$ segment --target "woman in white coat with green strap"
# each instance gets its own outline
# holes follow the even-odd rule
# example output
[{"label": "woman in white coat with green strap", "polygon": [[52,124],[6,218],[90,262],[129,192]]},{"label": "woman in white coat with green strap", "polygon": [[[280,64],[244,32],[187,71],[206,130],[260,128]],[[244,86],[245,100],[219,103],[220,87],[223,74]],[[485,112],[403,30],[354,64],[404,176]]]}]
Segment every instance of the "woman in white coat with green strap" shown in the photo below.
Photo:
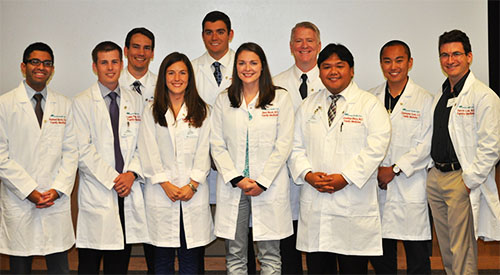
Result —
[{"label": "woman in white coat with green strap", "polygon": [[273,85],[266,58],[262,49],[256,43],[245,43],[237,49],[233,73],[233,83],[227,90],[219,95],[214,106],[211,123],[212,130],[210,139],[212,155],[218,171],[217,186],[217,209],[215,223],[215,235],[226,239],[226,252],[227,270],[229,274],[247,273],[246,264],[247,238],[249,221],[251,216],[253,228],[253,236],[259,249],[258,256],[262,274],[278,274],[282,271],[279,250],[279,240],[292,234],[292,226],[290,205],[288,176],[285,164],[291,150],[293,135],[293,106],[287,92]]}]

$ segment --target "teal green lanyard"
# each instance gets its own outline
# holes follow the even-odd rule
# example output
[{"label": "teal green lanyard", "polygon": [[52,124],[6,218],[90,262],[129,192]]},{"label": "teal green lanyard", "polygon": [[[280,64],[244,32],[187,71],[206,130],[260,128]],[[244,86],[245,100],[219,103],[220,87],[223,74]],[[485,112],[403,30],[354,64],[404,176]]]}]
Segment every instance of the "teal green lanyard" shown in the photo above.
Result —
[{"label": "teal green lanyard", "polygon": [[[245,163],[245,167],[243,172],[243,176],[248,178],[250,177],[249,170],[249,150],[248,133],[248,127],[247,129],[246,142],[246,146]],[[253,120],[252,119],[252,116],[250,112],[248,112],[249,117],[249,121]]]}]

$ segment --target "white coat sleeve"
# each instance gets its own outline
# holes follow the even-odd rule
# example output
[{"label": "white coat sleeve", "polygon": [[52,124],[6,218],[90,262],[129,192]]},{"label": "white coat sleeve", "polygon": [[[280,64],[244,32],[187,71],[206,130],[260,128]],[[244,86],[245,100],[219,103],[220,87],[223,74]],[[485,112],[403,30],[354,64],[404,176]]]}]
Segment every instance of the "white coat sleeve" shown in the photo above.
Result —
[{"label": "white coat sleeve", "polygon": [[422,119],[422,124],[420,129],[417,129],[420,131],[420,135],[416,141],[419,144],[415,147],[412,147],[409,151],[404,154],[397,160],[395,162],[401,169],[406,176],[410,177],[417,171],[427,168],[429,164],[430,160],[430,155],[432,136],[432,127],[433,119],[432,110],[433,100],[432,96],[429,96],[428,99],[423,102],[424,106],[421,113]]},{"label": "white coat sleeve", "polygon": [[166,182],[172,177],[164,167],[161,157],[160,152],[156,138],[156,124],[153,117],[150,103],[144,110],[138,136],[138,151],[144,177],[150,179],[151,184],[156,184]]},{"label": "white coat sleeve", "polygon": [[75,129],[77,133],[77,137],[79,157],[79,166],[80,172],[92,177],[108,189],[111,190],[115,184],[113,181],[119,174],[116,170],[103,160],[93,143],[91,135],[90,124],[92,123],[87,116],[90,111],[86,105],[93,104],[93,102],[90,102],[77,98],[73,101],[73,112],[75,124]]},{"label": "white coat sleeve", "polygon": [[388,147],[390,142],[391,132],[391,128],[390,119],[384,106],[375,97],[373,100],[369,100],[364,108],[365,112],[366,128],[367,126],[366,146],[353,158],[349,161],[341,172],[351,182],[359,188],[362,188],[378,167],[385,156]]},{"label": "white coat sleeve", "polygon": [[65,129],[64,130],[64,137],[62,147],[62,156],[61,163],[59,168],[52,188],[63,193],[67,196],[71,196],[75,180],[76,172],[78,164],[78,156],[77,139],[76,134],[74,130],[74,118],[70,109],[67,116]]},{"label": "white coat sleeve", "polygon": [[210,112],[208,112],[207,116],[203,122],[202,126],[200,127],[200,131],[195,151],[194,161],[190,176],[190,178],[200,184],[204,183],[207,177],[210,170],[210,140],[209,142],[210,134]]},{"label": "white coat sleeve", "polygon": [[485,182],[492,168],[494,168],[499,158],[500,150],[500,100],[497,95],[492,92],[487,94],[478,101],[475,107],[477,131],[476,133],[477,139],[477,144],[475,156],[470,166],[464,168],[462,175],[464,182],[469,189],[475,189]]},{"label": "white coat sleeve", "polygon": [[[270,156],[265,162],[263,171],[256,180],[260,184],[268,188],[269,188],[275,178],[281,169],[285,164],[291,152],[293,142],[294,126],[294,109],[289,94],[285,93],[279,98],[279,110],[277,126],[277,135],[273,150]],[[278,90],[276,95],[278,97]]]},{"label": "white coat sleeve", "polygon": [[312,170],[312,166],[308,159],[305,144],[305,139],[302,128],[303,124],[304,116],[304,111],[305,109],[303,104],[297,111],[295,115],[294,139],[293,144],[292,151],[288,160],[288,166],[291,173],[293,179],[296,184],[303,184],[307,183],[302,176],[305,171]]},{"label": "white coat sleeve", "polygon": [[215,101],[213,112],[211,116],[210,123],[211,132],[210,133],[210,142],[211,154],[215,164],[217,168],[217,172],[221,174],[223,179],[224,183],[228,184],[232,179],[236,177],[241,176],[237,171],[229,153],[226,141],[224,140],[223,121],[223,116],[228,114],[223,114],[223,104],[224,100],[223,96],[227,96],[227,93],[221,93],[217,98],[216,103]]},{"label": "white coat sleeve", "polygon": [[9,157],[9,138],[6,129],[7,122],[6,119],[10,116],[6,112],[4,104],[0,105],[0,176],[1,184],[3,184],[16,195],[19,199],[23,200],[34,190],[39,186],[35,181],[25,170],[19,163]]}]

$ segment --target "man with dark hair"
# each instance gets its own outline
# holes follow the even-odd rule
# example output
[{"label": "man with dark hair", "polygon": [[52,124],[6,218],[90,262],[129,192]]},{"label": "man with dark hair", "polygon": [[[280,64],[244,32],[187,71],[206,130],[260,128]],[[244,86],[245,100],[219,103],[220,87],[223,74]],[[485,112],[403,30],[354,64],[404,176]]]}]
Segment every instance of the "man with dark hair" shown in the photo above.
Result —
[{"label": "man with dark hair", "polygon": [[367,273],[368,256],[382,255],[382,243],[380,215],[377,199],[377,182],[375,172],[383,159],[389,144],[391,131],[390,121],[385,109],[375,96],[358,88],[352,79],[354,75],[354,62],[352,54],[345,46],[338,44],[330,44],[320,52],[317,63],[320,71],[320,78],[326,88],[307,97],[296,112],[294,145],[288,164],[295,183],[302,184],[297,242],[297,249],[309,253],[308,267],[314,267],[311,273],[324,274],[336,273],[337,257],[339,266],[339,272],[343,274],[358,274]]},{"label": "man with dark hair", "polygon": [[101,260],[103,259],[104,274],[123,274],[127,273],[132,243],[143,243],[148,241],[143,195],[140,184],[134,184],[141,172],[140,164],[136,152],[137,135],[143,108],[143,104],[139,94],[119,86],[118,81],[123,64],[120,46],[112,42],[106,41],[98,44],[91,53],[94,60],[92,67],[98,78],[98,82],[75,97],[73,107],[76,129],[78,133],[79,167],[79,208],[76,245],[79,253],[79,262],[78,273],[83,274],[98,274]]},{"label": "man with dark hair", "polygon": [[[153,33],[149,30],[143,27],[139,27],[131,30],[127,35],[125,41],[124,54],[128,61],[127,67],[122,70],[119,81],[121,86],[127,88],[131,91],[137,93],[142,96],[142,100],[145,106],[154,100],[154,96],[157,79],[157,75],[149,70],[149,65],[154,56],[155,38]],[[148,274],[154,274],[154,248],[151,244],[144,243],[143,245],[146,262],[148,270]]]},{"label": "man with dark hair", "polygon": [[121,85],[141,95],[144,103],[153,102],[156,83],[158,76],[149,70],[149,65],[154,56],[155,37],[153,33],[145,28],[141,27],[132,29],[127,35],[125,41],[124,54],[128,61],[127,66],[122,72],[119,81]]},{"label": "man with dark hair", "polygon": [[[292,100],[295,111],[299,107],[302,102],[308,95],[318,91],[324,87],[319,77],[319,70],[316,65],[317,61],[317,57],[321,49],[320,32],[316,25],[310,22],[299,22],[292,29],[289,44],[291,52],[295,62],[289,69],[281,73],[273,78],[273,83],[287,90]],[[290,199],[294,230],[294,234],[280,241],[280,252],[282,260],[282,274],[303,274],[302,261],[302,253],[296,249],[296,241],[299,212],[300,185],[295,184],[290,178]],[[315,267],[308,267],[308,270],[313,270]]]},{"label": "man with dark hair", "polygon": [[406,255],[407,269],[407,274],[431,274],[428,244],[432,237],[426,193],[427,168],[430,161],[430,151],[432,131],[432,114],[431,110],[433,99],[432,95],[416,84],[409,78],[408,74],[412,67],[413,61],[409,47],[405,42],[398,40],[388,41],[380,50],[380,65],[386,81],[370,91],[384,104],[391,119],[392,131],[391,143],[384,160],[378,168],[377,178],[380,189],[378,195],[382,218],[383,256],[370,257],[370,260],[377,274],[397,274],[397,240],[403,240]]},{"label": "man with dark hair", "polygon": [[[192,61],[198,93],[207,104],[213,105],[219,93],[223,91],[231,85],[232,74],[233,70],[235,52],[229,48],[229,44],[233,38],[234,33],[231,27],[231,22],[229,17],[224,13],[220,11],[212,11],[207,14],[202,21],[202,37],[206,50],[204,54]],[[213,165],[207,180],[209,185],[210,195],[210,204],[216,205],[216,182],[217,172],[214,170],[215,166]],[[253,263],[253,268],[249,268],[249,273],[254,273],[255,267]],[[200,266],[204,269],[204,260],[202,257]],[[253,246],[247,246],[252,250],[249,256],[253,255]],[[249,262],[256,258],[249,257]],[[200,254],[204,257],[204,252]]]},{"label": "man with dark hair", "polygon": [[473,58],[469,39],[465,33],[458,29],[443,33],[439,38],[439,56],[441,67],[447,78],[442,86],[442,94],[436,97],[434,104],[433,129],[431,152],[434,167],[430,170],[427,181],[427,191],[445,271],[449,274],[477,274],[477,243],[476,238],[480,237],[486,240],[500,240],[500,205],[494,176],[496,164],[500,157],[500,99],[490,88],[476,78],[470,69]]},{"label": "man with dark hair", "polygon": [[33,255],[45,255],[48,274],[69,274],[67,251],[73,246],[75,240],[71,216],[71,194],[75,179],[78,157],[76,136],[73,127],[73,117],[71,113],[71,101],[46,86],[54,71],[54,57],[51,47],[39,41],[28,46],[24,52],[21,70],[25,77],[18,87],[0,96],[0,253],[10,255],[10,273],[15,274],[26,274],[31,273]]}]

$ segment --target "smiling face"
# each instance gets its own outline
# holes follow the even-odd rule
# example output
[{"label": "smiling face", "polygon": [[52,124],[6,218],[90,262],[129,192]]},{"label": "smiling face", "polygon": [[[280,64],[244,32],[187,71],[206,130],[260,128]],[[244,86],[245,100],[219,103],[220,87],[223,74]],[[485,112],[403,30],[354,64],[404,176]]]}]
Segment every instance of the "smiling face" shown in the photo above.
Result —
[{"label": "smiling face", "polygon": [[128,67],[135,71],[140,72],[146,72],[148,68],[149,64],[151,60],[154,56],[154,51],[152,47],[152,40],[146,36],[140,33],[136,33],[131,37],[130,42],[130,46],[124,48],[124,53],[128,60]]},{"label": "smiling face", "polygon": [[411,69],[413,64],[413,58],[408,58],[408,54],[406,53],[405,48],[401,45],[395,45],[393,46],[389,46],[384,49],[381,58],[380,63],[384,76],[390,84],[398,84],[405,83],[407,80],[408,73]]},{"label": "smiling face", "polygon": [[97,75],[99,82],[109,89],[114,90],[118,85],[118,80],[120,76],[120,72],[123,66],[122,60],[120,58],[120,54],[118,50],[113,50],[111,51],[101,51],[97,53],[97,63],[93,63],[93,70]]},{"label": "smiling face", "polygon": [[21,63],[21,69],[26,78],[26,82],[30,87],[36,91],[42,91],[46,86],[48,81],[54,70],[54,66],[44,66],[43,61],[53,61],[50,55],[48,52],[35,50],[29,56],[28,60],[37,59],[41,61],[43,62],[36,67],[29,62],[25,63]]},{"label": "smiling face", "polygon": [[181,61],[179,61],[172,64],[166,69],[166,73],[165,77],[166,83],[168,90],[169,95],[180,95],[184,94],[188,84],[189,80],[189,76],[188,69],[185,63]]},{"label": "smiling face", "polygon": [[238,77],[240,78],[243,83],[243,85],[256,84],[258,85],[258,82],[261,75],[262,69],[262,63],[258,55],[251,51],[244,50],[238,55],[236,60],[237,64],[236,68],[237,68]]},{"label": "smiling face", "polygon": [[226,24],[222,20],[218,20],[214,22],[205,22],[202,34],[202,38],[206,47],[207,51],[214,59],[219,60],[225,55],[229,48],[229,43],[233,37],[233,30],[227,30]]},{"label": "smiling face", "polygon": [[333,94],[338,94],[344,90],[350,83],[354,75],[354,70],[346,61],[342,61],[338,56],[338,55],[334,53],[327,59],[320,64],[320,78],[327,89]]},{"label": "smiling face", "polygon": [[440,60],[441,66],[443,70],[447,75],[450,81],[453,85],[459,81],[468,71],[473,58],[471,51],[466,55],[462,42],[452,42],[441,45],[439,53],[440,53]]},{"label": "smiling face", "polygon": [[310,70],[311,68],[315,66],[318,54],[321,48],[321,43],[318,39],[317,35],[311,28],[300,27],[294,30],[293,38],[290,42],[290,49],[293,56],[297,65],[301,70],[306,71]]}]

